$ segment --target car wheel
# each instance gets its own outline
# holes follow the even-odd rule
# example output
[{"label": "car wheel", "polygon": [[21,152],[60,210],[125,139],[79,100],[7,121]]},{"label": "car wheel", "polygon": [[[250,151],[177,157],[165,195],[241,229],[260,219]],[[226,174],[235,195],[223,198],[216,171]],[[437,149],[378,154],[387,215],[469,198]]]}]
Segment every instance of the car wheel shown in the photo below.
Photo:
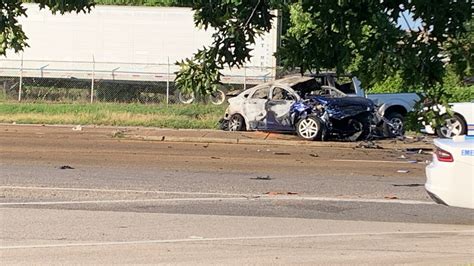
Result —
[{"label": "car wheel", "polygon": [[235,114],[231,116],[228,122],[228,130],[231,131],[244,131],[246,127],[245,126],[245,121],[243,117],[239,114]]},{"label": "car wheel", "polygon": [[350,141],[356,141],[364,139],[367,139],[370,134],[370,128],[371,126],[369,117],[365,116],[360,116],[349,120],[348,125],[354,133],[346,138]]},{"label": "car wheel", "polygon": [[466,134],[466,125],[463,118],[456,114],[452,117],[446,116],[443,125],[439,128],[437,130],[437,135],[441,138],[451,138],[455,136],[464,135]]},{"label": "car wheel", "polygon": [[178,98],[181,103],[186,104],[190,104],[194,101],[195,97],[194,98],[194,93],[186,93],[178,92]]},{"label": "car wheel", "polygon": [[309,140],[320,140],[323,134],[323,127],[322,123],[320,119],[316,117],[307,117],[304,119],[302,119],[297,122],[296,127],[296,131],[298,135],[299,136],[304,139]]},{"label": "car wheel", "polygon": [[218,91],[212,92],[209,96],[209,98],[212,104],[216,105],[220,105],[225,102],[226,97],[225,93],[221,90],[216,90]]},{"label": "car wheel", "polygon": [[390,112],[389,114],[385,116],[389,123],[384,123],[383,128],[383,133],[384,137],[390,137],[388,138],[399,136],[403,136],[405,132],[404,123],[404,118],[402,114],[395,112]]}]

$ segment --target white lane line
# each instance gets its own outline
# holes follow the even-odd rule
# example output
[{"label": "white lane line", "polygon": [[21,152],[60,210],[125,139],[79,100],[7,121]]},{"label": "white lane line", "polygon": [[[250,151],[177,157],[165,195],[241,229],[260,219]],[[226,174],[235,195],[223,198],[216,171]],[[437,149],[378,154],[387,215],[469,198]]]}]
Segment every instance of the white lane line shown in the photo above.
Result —
[{"label": "white lane line", "polygon": [[[322,197],[313,197],[309,196],[297,197],[299,196],[292,197],[284,196],[280,196],[275,199],[282,200],[296,200],[319,201],[342,202],[348,202],[371,203],[389,203],[406,204],[419,205],[417,204],[430,205],[434,205],[437,203],[430,201],[407,200],[393,199],[374,199],[352,198],[344,198]],[[271,199],[270,196],[266,198]]]},{"label": "white lane line", "polygon": [[247,198],[241,197],[239,198],[182,198],[160,199],[142,199],[120,200],[99,200],[77,201],[56,201],[40,202],[42,201],[34,202],[8,202],[0,203],[0,206],[11,206],[32,205],[60,205],[83,204],[91,204],[124,203],[130,203],[163,202],[188,201],[221,201],[225,200],[230,201],[240,201],[247,200]]},{"label": "white lane line", "polygon": [[330,161],[339,162],[354,162],[371,163],[385,163],[402,164],[417,164],[418,162],[417,163],[413,163],[408,161],[397,161],[379,160],[363,160],[345,159],[333,159]]},{"label": "white lane line", "polygon": [[103,204],[126,203],[136,203],[159,202],[176,202],[199,201],[203,202],[218,201],[286,201],[313,201],[336,202],[342,202],[373,203],[381,203],[385,204],[389,203],[394,204],[425,205],[435,205],[435,203],[430,201],[402,200],[376,199],[364,199],[356,198],[358,199],[344,198],[318,197],[284,196],[271,196],[264,195],[260,196],[236,197],[226,197],[218,198],[220,197],[206,198],[179,198],[157,199],[138,199],[108,200],[64,201],[50,201],[18,202],[6,202],[0,203],[0,207],[5,206],[41,205],[62,205],[85,204]]},{"label": "white lane line", "polygon": [[137,190],[115,189],[105,189],[83,188],[78,188],[56,187],[46,187],[24,186],[0,186],[0,189],[13,189],[36,190],[48,190],[67,191],[71,191],[94,192],[111,192],[138,193],[146,194],[144,193],[165,194],[170,194],[193,195],[207,195],[230,196],[241,196],[245,197],[246,195],[242,194],[232,193],[206,192],[196,192],[174,191],[170,191],[148,190]]},{"label": "white lane line", "polygon": [[196,238],[174,239],[147,240],[131,241],[94,242],[84,243],[45,244],[33,245],[0,246],[0,250],[19,249],[46,248],[62,248],[73,247],[96,246],[132,245],[149,244],[175,243],[192,242],[202,242],[225,241],[254,240],[290,239],[301,238],[337,237],[371,236],[407,235],[428,234],[465,234],[469,235],[474,234],[474,230],[441,230],[439,231],[412,231],[402,232],[398,231],[384,232],[370,232],[348,233],[309,234],[305,235],[281,235],[259,236],[232,237],[210,238]]}]

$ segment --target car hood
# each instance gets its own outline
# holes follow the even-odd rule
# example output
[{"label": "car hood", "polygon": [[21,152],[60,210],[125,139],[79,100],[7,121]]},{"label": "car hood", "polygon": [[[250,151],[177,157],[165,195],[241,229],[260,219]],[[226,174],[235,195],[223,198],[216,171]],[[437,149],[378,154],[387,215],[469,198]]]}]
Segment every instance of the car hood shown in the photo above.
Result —
[{"label": "car hood", "polygon": [[315,105],[319,104],[323,105],[330,116],[335,119],[342,119],[353,116],[357,116],[359,114],[367,112],[374,112],[375,106],[373,102],[369,99],[361,97],[351,97],[331,98],[320,96],[313,96],[309,97],[311,105]]},{"label": "car hood", "polygon": [[311,96],[307,98],[313,99],[312,100],[324,105],[327,107],[338,108],[343,108],[351,106],[359,106],[365,109],[369,108],[373,109],[375,105],[374,104],[372,100],[362,97],[346,97],[332,98],[321,96]]}]

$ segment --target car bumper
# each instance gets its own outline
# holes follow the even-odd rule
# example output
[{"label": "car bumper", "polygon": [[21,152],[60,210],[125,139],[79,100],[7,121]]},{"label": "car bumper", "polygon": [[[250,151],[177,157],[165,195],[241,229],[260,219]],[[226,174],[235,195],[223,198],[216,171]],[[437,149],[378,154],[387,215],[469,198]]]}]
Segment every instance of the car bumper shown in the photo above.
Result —
[{"label": "car bumper", "polygon": [[470,190],[473,188],[462,186],[456,182],[456,178],[460,178],[452,170],[449,163],[433,162],[426,167],[426,172],[427,180],[425,184],[425,188],[428,194],[436,203],[451,206],[467,208],[474,208],[474,203]]}]

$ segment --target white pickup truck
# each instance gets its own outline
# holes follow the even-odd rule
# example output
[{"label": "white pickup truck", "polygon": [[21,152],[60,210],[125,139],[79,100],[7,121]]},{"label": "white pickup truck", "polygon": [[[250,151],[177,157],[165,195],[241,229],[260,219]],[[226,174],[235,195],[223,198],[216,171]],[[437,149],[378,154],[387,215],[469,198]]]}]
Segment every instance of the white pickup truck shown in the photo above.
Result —
[{"label": "white pickup truck", "polygon": [[[412,111],[415,105],[421,98],[415,93],[387,93],[367,94],[361,87],[361,82],[355,77],[348,75],[337,75],[334,73],[327,72],[325,73],[310,75],[314,77],[321,85],[336,88],[338,92],[346,96],[356,96],[365,97],[373,101],[378,107],[379,114],[386,118],[386,124],[384,127],[384,135],[390,137],[404,134],[404,129],[403,123],[404,121],[404,117],[408,112]],[[343,83],[338,80],[343,78],[346,82]]]}]

